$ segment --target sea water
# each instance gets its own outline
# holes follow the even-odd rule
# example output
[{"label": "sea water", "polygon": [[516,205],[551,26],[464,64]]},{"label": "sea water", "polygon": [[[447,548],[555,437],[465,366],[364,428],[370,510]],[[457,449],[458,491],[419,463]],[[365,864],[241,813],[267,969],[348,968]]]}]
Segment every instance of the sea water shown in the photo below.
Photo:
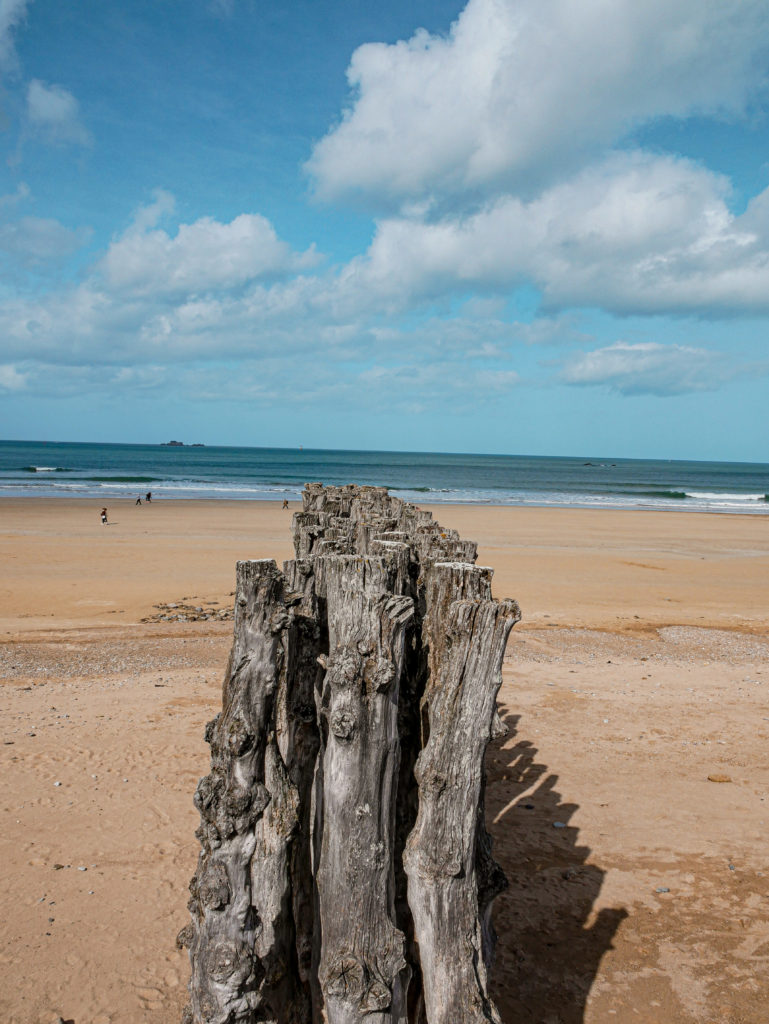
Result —
[{"label": "sea water", "polygon": [[591,456],[576,458],[492,455],[191,446],[21,442],[0,442],[0,496],[88,497],[100,502],[152,493],[153,500],[189,498],[204,499],[297,500],[305,481],[321,481],[326,484],[360,483],[385,486],[398,496],[417,503],[464,503],[621,509],[680,509],[716,512],[769,514],[769,464],[622,459]]}]

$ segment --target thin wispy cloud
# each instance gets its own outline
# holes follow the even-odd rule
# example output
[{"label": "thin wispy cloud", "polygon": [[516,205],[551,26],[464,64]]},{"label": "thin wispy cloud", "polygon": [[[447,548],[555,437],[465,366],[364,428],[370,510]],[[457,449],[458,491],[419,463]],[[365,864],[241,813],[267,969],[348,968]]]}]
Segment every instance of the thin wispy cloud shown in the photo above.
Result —
[{"label": "thin wispy cloud", "polygon": [[31,217],[27,216],[10,223],[0,224],[0,252],[12,257],[28,267],[40,267],[53,264],[59,264],[79,248],[87,241],[90,233],[86,230],[72,230],[53,219]]},{"label": "thin wispy cloud", "polygon": [[573,356],[565,362],[560,377],[567,384],[581,386],[604,386],[620,394],[629,396],[650,395],[663,397],[680,395],[693,392],[715,391],[727,380],[752,371],[753,367],[731,363],[721,354],[695,347],[676,345],[667,345],[651,342],[632,344],[620,341],[610,346]]},{"label": "thin wispy cloud", "polygon": [[13,39],[14,31],[22,21],[25,15],[29,0],[0,0],[0,72],[16,69],[18,62]]},{"label": "thin wispy cloud", "polygon": [[30,130],[54,145],[70,144],[82,146],[91,144],[91,137],[81,120],[79,103],[71,92],[62,86],[54,84],[50,85],[34,78],[29,84],[27,92],[27,114]]}]

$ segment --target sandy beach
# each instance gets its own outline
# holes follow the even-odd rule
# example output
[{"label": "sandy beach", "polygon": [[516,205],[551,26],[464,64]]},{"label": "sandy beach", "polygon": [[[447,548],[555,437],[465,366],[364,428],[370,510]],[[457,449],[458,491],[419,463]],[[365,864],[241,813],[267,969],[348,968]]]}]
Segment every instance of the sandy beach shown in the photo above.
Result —
[{"label": "sandy beach", "polygon": [[[487,809],[497,857],[511,882],[495,909],[499,943],[493,990],[504,1021],[525,1024],[765,1024],[769,1016],[769,865],[765,854],[769,805],[769,516],[462,506],[434,507],[438,521],[480,542],[479,563],[494,566],[494,593],[518,599],[524,615],[509,644],[499,705],[510,734],[489,747]],[[218,709],[232,625],[227,616],[238,558],[291,558],[290,515],[277,504],[250,502],[114,502],[102,527],[96,501],[4,498],[0,503],[0,663],[4,797],[0,806],[3,870],[0,880],[0,1023],[5,1024],[118,1024],[177,1024],[185,998],[188,964],[173,940],[187,919],[186,888],[198,855],[192,794],[209,761],[202,728]]]}]

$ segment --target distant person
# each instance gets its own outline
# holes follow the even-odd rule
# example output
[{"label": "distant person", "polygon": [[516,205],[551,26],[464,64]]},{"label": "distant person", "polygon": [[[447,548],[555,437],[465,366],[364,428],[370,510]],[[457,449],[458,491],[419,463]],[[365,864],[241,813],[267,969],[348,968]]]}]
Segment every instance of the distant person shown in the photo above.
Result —
[{"label": "distant person", "polygon": [[148,491],[146,494],[145,499],[147,503],[151,503],[151,496],[152,498],[151,492]]},{"label": "distant person", "polygon": [[101,522],[106,525],[108,523],[107,508],[103,507],[100,513]]},{"label": "distant person", "polygon": [[289,508],[289,504],[287,499],[284,499],[282,504],[282,508],[284,509],[288,509]]},{"label": "distant person", "polygon": [[136,500],[135,505],[141,505],[142,503],[141,496],[138,496]]}]

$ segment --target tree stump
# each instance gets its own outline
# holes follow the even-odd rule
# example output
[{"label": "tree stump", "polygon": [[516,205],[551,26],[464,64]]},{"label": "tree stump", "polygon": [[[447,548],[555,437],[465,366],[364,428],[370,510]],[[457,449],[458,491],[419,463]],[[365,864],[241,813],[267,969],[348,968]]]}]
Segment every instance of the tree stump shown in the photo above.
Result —
[{"label": "tree stump", "polygon": [[507,636],[521,616],[516,603],[491,598],[491,569],[474,566],[477,545],[434,523],[431,514],[389,495],[385,488],[308,484],[292,524],[296,557],[279,571],[273,560],[238,562],[234,640],[224,685],[222,711],[205,731],[211,750],[211,772],[198,784],[200,858],[190,886],[191,925],[179,936],[191,949],[190,1001],[183,1019],[194,1024],[469,1024],[500,1020],[486,983],[493,956],[492,901],[507,882],[493,858],[484,820],[484,754],[499,726],[496,703]]}]

